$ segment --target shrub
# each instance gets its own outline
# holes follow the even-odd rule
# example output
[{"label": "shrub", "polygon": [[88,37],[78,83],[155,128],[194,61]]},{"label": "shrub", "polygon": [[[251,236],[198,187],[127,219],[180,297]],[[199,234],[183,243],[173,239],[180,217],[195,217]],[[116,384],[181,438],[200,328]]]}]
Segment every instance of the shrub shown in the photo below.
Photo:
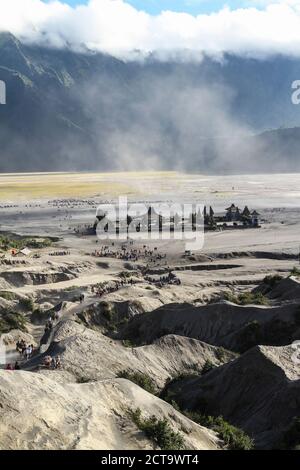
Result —
[{"label": "shrub", "polygon": [[207,359],[203,367],[201,372],[202,374],[203,375],[204,375],[212,370],[217,366],[213,363],[208,359]]},{"label": "shrub", "polygon": [[254,444],[252,439],[242,430],[232,425],[225,421],[221,416],[217,418],[212,418],[212,429],[219,434],[220,437],[228,447],[231,450],[251,450]]},{"label": "shrub", "polygon": [[147,375],[143,373],[130,371],[131,370],[124,370],[118,374],[118,378],[123,378],[129,380],[142,388],[148,392],[152,394],[156,394],[157,390],[155,385],[151,378]]},{"label": "shrub", "polygon": [[227,352],[225,348],[221,347],[219,347],[216,352],[216,356],[220,362],[225,362],[227,357]]},{"label": "shrub", "polygon": [[186,448],[183,436],[178,432],[174,432],[167,420],[168,419],[159,419],[154,416],[144,419],[142,418],[140,409],[136,409],[135,411],[131,411],[130,414],[133,421],[141,431],[143,431],[147,437],[163,450],[182,450],[186,449]]},{"label": "shrub", "polygon": [[247,292],[236,295],[236,296],[231,293],[225,293],[224,295],[224,299],[238,305],[247,305],[251,304],[258,305],[267,305],[269,304],[269,300],[261,293],[260,293]]},{"label": "shrub", "polygon": [[299,277],[300,275],[300,269],[296,267],[294,267],[291,271],[290,275],[293,276]]},{"label": "shrub", "polygon": [[268,285],[271,289],[272,288],[279,282],[283,279],[283,277],[279,275],[269,275],[264,278],[263,283]]},{"label": "shrub", "polygon": [[6,291],[2,291],[1,293],[0,291],[0,297],[1,297],[6,300],[11,301],[15,300],[16,298],[16,294],[15,294],[11,292]]},{"label": "shrub", "polygon": [[217,417],[207,416],[202,414],[198,412],[190,412],[184,411],[184,414],[188,417],[193,421],[216,432],[229,450],[251,450],[254,445],[253,441],[245,432],[238,428],[230,424],[221,417]]},{"label": "shrub", "polygon": [[34,306],[34,301],[30,298],[24,298],[20,299],[19,303],[21,307],[28,311],[34,311],[35,305]]},{"label": "shrub", "polygon": [[1,312],[0,323],[0,334],[7,333],[8,333],[12,330],[17,329],[23,331],[27,331],[26,326],[26,321],[23,315],[20,314],[15,312],[7,311],[3,311],[5,312]]}]

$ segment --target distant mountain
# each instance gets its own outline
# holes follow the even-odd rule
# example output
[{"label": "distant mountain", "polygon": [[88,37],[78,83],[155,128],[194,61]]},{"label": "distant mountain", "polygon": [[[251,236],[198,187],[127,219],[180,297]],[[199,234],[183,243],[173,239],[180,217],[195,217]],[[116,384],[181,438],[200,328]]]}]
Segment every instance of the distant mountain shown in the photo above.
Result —
[{"label": "distant mountain", "polygon": [[180,169],[210,172],[275,171],[300,171],[299,147],[300,139],[300,107],[291,104],[291,83],[300,77],[300,62],[294,58],[274,57],[264,61],[228,56],[220,63],[208,58],[199,63],[161,62],[153,56],[144,61],[124,62],[107,55],[89,52],[85,54],[67,50],[50,49],[23,44],[10,34],[0,34],[0,79],[7,84],[7,105],[0,105],[0,172],[19,171],[145,169]]}]

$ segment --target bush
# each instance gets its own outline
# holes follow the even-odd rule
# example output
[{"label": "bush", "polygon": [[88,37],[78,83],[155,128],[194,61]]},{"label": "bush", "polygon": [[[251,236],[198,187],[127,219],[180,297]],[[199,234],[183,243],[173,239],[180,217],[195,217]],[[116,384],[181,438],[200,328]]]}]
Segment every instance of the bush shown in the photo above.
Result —
[{"label": "bush", "polygon": [[0,323],[0,334],[8,333],[12,330],[17,329],[23,331],[27,331],[26,326],[26,321],[23,315],[20,314],[15,312],[5,311],[6,312],[1,312]]},{"label": "bush", "polygon": [[212,370],[217,366],[208,359],[205,363],[202,369],[201,374],[204,375]]},{"label": "bush", "polygon": [[245,432],[238,428],[232,425],[225,421],[221,416],[217,418],[212,418],[212,428],[215,432],[219,434],[220,438],[224,441],[225,445],[231,450],[251,450],[254,445],[253,441]]},{"label": "bush", "polygon": [[246,293],[242,293],[235,296],[234,294],[230,293],[225,293],[224,295],[224,299],[238,305],[247,305],[251,304],[258,305],[269,305],[269,301],[262,293],[244,292]]},{"label": "bush", "polygon": [[32,239],[27,239],[26,242],[26,246],[33,249],[38,249],[50,247],[52,246],[52,240],[48,238],[36,238]]},{"label": "bush", "polygon": [[197,412],[190,412],[184,411],[183,413],[193,421],[216,432],[229,450],[250,450],[254,447],[253,441],[245,432],[238,428],[230,424],[221,417],[215,417],[203,415]]},{"label": "bush", "polygon": [[299,277],[300,275],[300,269],[296,267],[295,267],[291,270],[291,274],[289,275]]},{"label": "bush", "polygon": [[123,378],[129,380],[142,388],[148,392],[152,394],[156,394],[157,390],[155,385],[151,378],[147,375],[139,372],[135,372],[128,370],[124,370],[118,374],[118,378]]},{"label": "bush", "polygon": [[219,347],[216,352],[216,355],[219,361],[221,362],[225,362],[227,357],[227,352],[225,348],[221,347]]},{"label": "bush", "polygon": [[143,431],[147,437],[155,443],[160,449],[165,450],[182,450],[186,449],[186,447],[183,436],[179,432],[174,432],[166,418],[161,420],[154,416],[144,419],[142,418],[140,409],[136,409],[135,411],[131,411],[130,414],[133,421],[141,431]]},{"label": "bush", "polygon": [[1,293],[0,291],[0,297],[1,297],[6,300],[11,301],[15,300],[16,298],[16,294],[15,294],[11,292],[6,291],[2,291]]},{"label": "bush", "polygon": [[33,300],[30,298],[23,298],[22,300],[21,298],[19,303],[22,308],[28,311],[34,311],[35,306]]},{"label": "bush", "polygon": [[283,277],[279,275],[269,275],[264,278],[263,283],[268,285],[271,289],[272,288],[279,282],[283,279]]}]

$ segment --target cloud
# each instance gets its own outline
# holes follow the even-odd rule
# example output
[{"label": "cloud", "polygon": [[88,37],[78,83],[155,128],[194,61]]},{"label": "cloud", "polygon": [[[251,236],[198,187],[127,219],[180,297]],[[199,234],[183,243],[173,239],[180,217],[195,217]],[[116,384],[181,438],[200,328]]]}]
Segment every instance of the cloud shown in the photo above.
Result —
[{"label": "cloud", "polygon": [[[300,0],[291,0],[267,2],[262,0],[247,3],[248,7],[230,10],[227,6],[215,13],[194,16],[189,14],[164,11],[155,16],[139,11],[124,1],[120,0],[90,0],[88,4],[73,7],[58,1],[46,3],[40,0],[0,0],[0,31],[9,31],[24,41],[49,45],[60,48],[68,46],[77,50],[86,47],[95,51],[105,52],[121,58],[130,58],[155,52],[162,59],[176,53],[189,58],[199,58],[204,53],[214,56],[221,56],[225,52],[258,57],[278,53],[300,56]],[[261,4],[261,8],[254,6]]]}]

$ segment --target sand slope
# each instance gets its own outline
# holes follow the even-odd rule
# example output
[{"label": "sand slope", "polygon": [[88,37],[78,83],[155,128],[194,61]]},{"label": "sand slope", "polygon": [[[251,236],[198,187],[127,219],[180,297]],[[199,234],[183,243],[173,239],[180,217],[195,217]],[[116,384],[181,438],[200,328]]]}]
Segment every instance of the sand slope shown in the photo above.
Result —
[{"label": "sand slope", "polygon": [[174,430],[181,432],[189,449],[218,449],[218,440],[213,432],[199,426],[186,418],[166,403],[146,392],[130,382],[122,379],[86,384],[59,384],[41,375],[24,372],[14,372],[0,371],[0,432],[1,438],[0,449],[59,449],[107,449],[111,450],[152,449],[153,445],[135,426],[127,413],[127,409],[141,407],[144,417],[154,415],[160,418],[167,417]]},{"label": "sand slope", "polygon": [[[52,342],[46,354],[61,355],[63,370],[67,371],[73,375],[75,380],[95,380],[112,378],[122,371],[128,369],[146,374],[150,376],[158,388],[162,388],[165,384],[166,380],[184,372],[200,372],[207,360],[219,365],[234,358],[234,354],[222,351],[222,356],[217,348],[193,339],[172,335],[161,338],[150,345],[137,348],[125,347],[122,342],[113,340],[96,331],[91,330],[71,320],[67,320],[60,323],[53,335]],[[33,359],[29,367],[35,365],[37,361],[41,362],[41,358]],[[51,375],[52,371],[46,373]]]}]

